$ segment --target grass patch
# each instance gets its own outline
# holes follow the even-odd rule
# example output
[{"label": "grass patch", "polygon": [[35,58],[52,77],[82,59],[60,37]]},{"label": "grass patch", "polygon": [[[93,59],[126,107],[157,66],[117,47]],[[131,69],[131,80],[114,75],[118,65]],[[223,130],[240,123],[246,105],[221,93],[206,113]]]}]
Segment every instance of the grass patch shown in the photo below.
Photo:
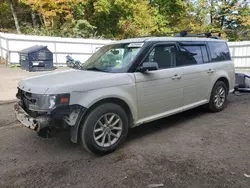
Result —
[{"label": "grass patch", "polygon": [[20,64],[12,64],[14,65],[9,65],[9,68],[20,68]]}]

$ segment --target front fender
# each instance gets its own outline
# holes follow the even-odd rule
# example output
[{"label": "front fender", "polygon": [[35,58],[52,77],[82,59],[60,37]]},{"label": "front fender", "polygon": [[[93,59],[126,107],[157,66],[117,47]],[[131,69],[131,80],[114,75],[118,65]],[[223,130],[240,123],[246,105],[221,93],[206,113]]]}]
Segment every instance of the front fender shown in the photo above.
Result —
[{"label": "front fender", "polygon": [[[130,109],[133,120],[134,121],[138,120],[137,119],[137,108],[136,89],[135,84],[126,84],[126,85],[104,88],[94,90],[90,90],[85,92],[72,92],[71,95],[70,104],[72,105],[76,104],[81,106],[87,109],[91,108],[93,105],[102,100],[114,98],[119,99],[123,101],[127,104]],[[78,131],[82,117],[83,117],[85,112],[83,112],[79,117],[77,123],[72,127],[71,128],[71,138],[72,142],[77,142],[77,139]]]},{"label": "front fender", "polygon": [[70,103],[73,104],[77,104],[82,106],[86,108],[89,108],[96,103],[102,100],[112,98],[116,98],[124,101],[129,107],[131,111],[133,119],[137,120],[137,108],[136,91],[135,84],[127,84],[125,85],[112,87],[86,91],[87,92],[73,92],[71,95],[71,99]]}]

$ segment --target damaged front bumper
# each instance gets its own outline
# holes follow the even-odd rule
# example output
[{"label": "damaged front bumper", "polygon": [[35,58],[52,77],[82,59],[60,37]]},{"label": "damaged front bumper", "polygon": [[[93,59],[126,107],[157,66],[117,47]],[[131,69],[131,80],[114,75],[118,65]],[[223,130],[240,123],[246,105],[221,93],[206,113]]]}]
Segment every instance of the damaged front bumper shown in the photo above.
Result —
[{"label": "damaged front bumper", "polygon": [[[71,140],[73,143],[77,143],[78,139],[78,132],[81,122],[82,119],[87,109],[80,106],[71,106],[71,109],[69,106],[64,109],[62,108],[57,108],[53,110],[50,114],[46,114],[41,116],[33,117],[28,114],[22,107],[19,103],[14,104],[15,114],[18,121],[20,121],[22,125],[37,132],[39,136],[47,138],[52,137],[51,133],[53,129],[57,129],[57,130],[68,127],[69,129],[70,127],[70,134]],[[56,122],[53,120],[61,120],[66,123],[64,128],[64,124],[61,124],[58,126],[54,124]]]},{"label": "damaged front bumper", "polygon": [[49,116],[40,116],[36,118],[34,118],[27,114],[23,108],[18,104],[20,103],[17,103],[14,105],[15,113],[17,120],[21,122],[21,124],[28,128],[38,132],[42,129],[48,127],[50,125],[51,119]]}]

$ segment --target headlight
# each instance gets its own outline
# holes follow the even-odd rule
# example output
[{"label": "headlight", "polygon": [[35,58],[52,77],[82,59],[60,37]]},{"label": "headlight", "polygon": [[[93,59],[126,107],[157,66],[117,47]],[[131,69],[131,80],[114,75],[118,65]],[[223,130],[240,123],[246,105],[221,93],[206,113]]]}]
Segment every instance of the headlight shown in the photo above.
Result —
[{"label": "headlight", "polygon": [[68,105],[69,103],[70,98],[70,94],[60,94],[56,95],[47,95],[48,99],[48,104],[49,109],[53,109],[56,106],[64,105]]},{"label": "headlight", "polygon": [[36,98],[36,103],[34,104],[29,104],[29,108],[30,110],[39,111],[52,110],[57,107],[60,106],[65,105],[69,105],[70,99],[70,94],[64,94],[48,95],[32,94],[35,100]]},{"label": "headlight", "polygon": [[49,109],[55,108],[54,107],[56,103],[56,96],[54,95],[49,95],[48,99],[49,101]]}]

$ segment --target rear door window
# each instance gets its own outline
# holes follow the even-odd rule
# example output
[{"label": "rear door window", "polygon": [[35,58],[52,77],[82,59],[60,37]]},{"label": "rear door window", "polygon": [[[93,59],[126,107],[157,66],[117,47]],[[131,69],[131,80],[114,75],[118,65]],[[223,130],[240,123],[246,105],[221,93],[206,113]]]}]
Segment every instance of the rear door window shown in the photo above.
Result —
[{"label": "rear door window", "polygon": [[208,53],[207,48],[205,44],[194,43],[188,42],[190,43],[180,43],[180,48],[181,48],[179,53],[178,56],[177,66],[186,66],[191,65],[202,64],[208,62]]},{"label": "rear door window", "polygon": [[201,46],[188,46],[184,45],[186,46],[181,46],[190,53],[189,56],[193,56],[191,57],[195,60],[194,64],[201,64],[203,63],[203,59],[202,55]]}]

